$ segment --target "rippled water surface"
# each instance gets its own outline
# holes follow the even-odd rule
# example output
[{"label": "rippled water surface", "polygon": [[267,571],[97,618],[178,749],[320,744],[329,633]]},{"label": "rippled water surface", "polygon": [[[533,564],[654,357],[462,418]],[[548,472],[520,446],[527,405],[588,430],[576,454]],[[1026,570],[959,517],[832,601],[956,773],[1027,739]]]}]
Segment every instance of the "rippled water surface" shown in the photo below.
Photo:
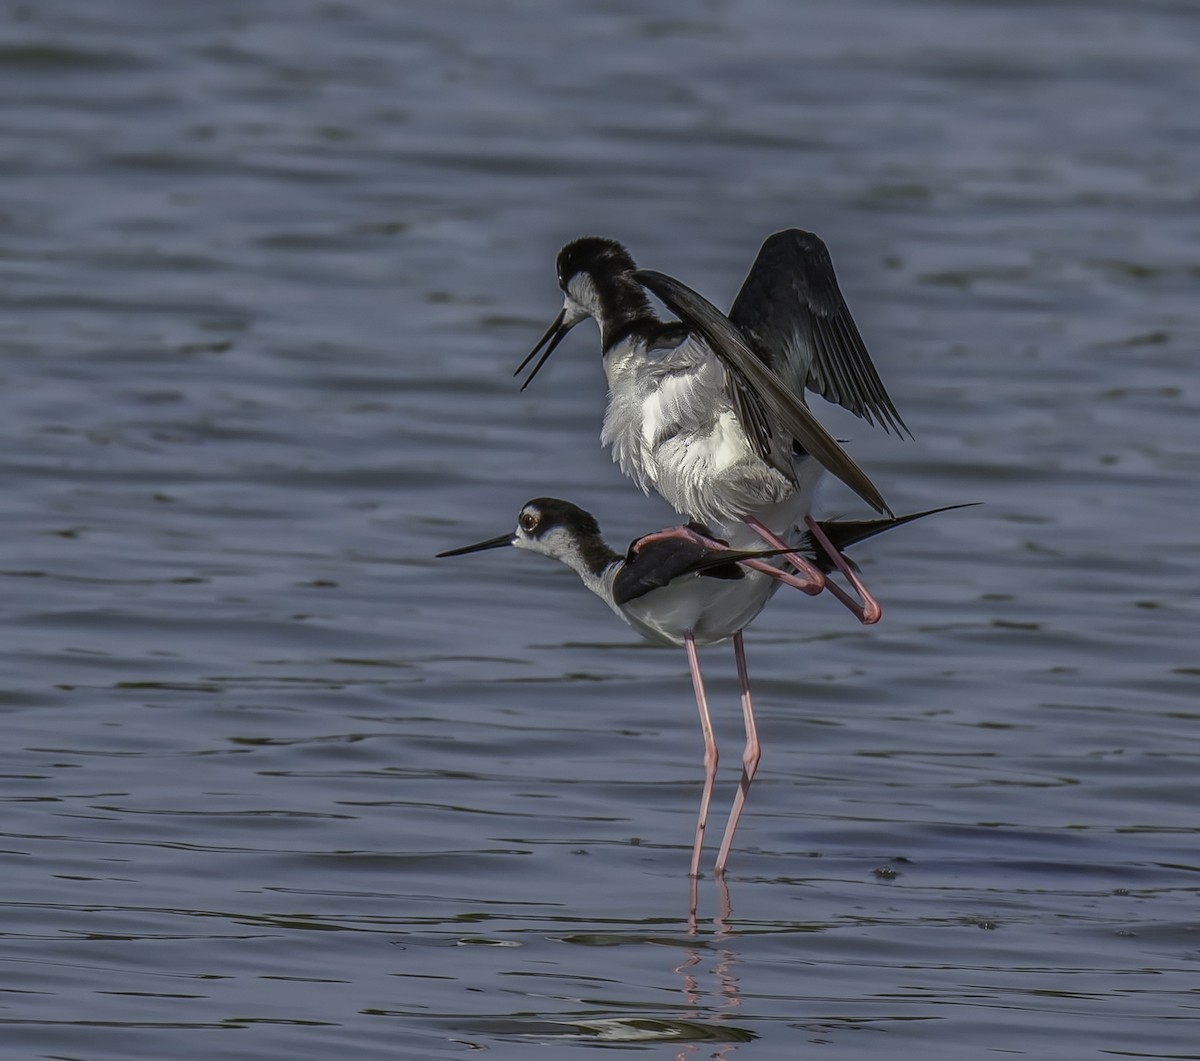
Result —
[{"label": "rippled water surface", "polygon": [[[666,1058],[1200,1058],[1200,651],[1197,647],[1200,285],[1200,19],[1186,2],[995,2],[409,3],[357,0],[182,4],[8,4],[0,37],[0,431],[3,435],[0,1055],[16,1059],[327,1058],[570,1057],[602,1046]],[[526,498],[553,493],[595,510],[614,544],[668,522],[671,513],[624,482],[597,443],[603,384],[594,329],[582,327],[524,395],[510,374],[559,306],[552,255],[572,235],[606,233],[726,306],[764,235],[787,225],[818,230],[831,246],[844,291],[915,440],[901,442],[816,403],[898,510],[983,501],[861,547],[859,557],[888,614],[869,629],[827,600],[780,594],[746,637],[766,754],[726,881],[700,880],[698,922],[689,927],[687,861],[700,777],[700,741],[683,653],[644,645],[560,567],[508,551],[435,562],[434,552],[506,531]],[[731,651],[703,651],[723,751],[716,824],[732,796],[742,739]],[[830,486],[822,512],[861,514],[853,496]]]}]

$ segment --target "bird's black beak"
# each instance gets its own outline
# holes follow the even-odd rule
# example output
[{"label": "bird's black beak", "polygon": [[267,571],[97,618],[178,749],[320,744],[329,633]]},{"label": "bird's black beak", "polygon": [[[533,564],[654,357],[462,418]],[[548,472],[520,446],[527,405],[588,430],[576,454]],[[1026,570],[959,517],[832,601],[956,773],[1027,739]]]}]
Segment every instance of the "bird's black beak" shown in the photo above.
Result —
[{"label": "bird's black beak", "polygon": [[546,349],[520,388],[522,392],[530,383],[562,340],[583,317],[566,324],[567,310],[565,306],[559,313],[533,349],[525,358],[514,372],[514,376],[519,375],[545,345]]},{"label": "bird's black beak", "polygon": [[510,546],[515,536],[510,532],[494,538],[474,544],[449,550],[436,554],[436,558],[441,558],[462,555],[474,552]]}]

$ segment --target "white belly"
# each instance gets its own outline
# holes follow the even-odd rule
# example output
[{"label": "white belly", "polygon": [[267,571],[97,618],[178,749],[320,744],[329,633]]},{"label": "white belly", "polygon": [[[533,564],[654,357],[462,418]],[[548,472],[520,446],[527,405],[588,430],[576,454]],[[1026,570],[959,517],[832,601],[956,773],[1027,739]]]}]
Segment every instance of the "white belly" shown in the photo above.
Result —
[{"label": "white belly", "polygon": [[721,580],[693,575],[685,576],[626,605],[622,616],[650,641],[682,646],[687,631],[692,630],[698,645],[714,644],[727,639],[750,623],[782,583],[756,572],[747,571],[741,580]]}]

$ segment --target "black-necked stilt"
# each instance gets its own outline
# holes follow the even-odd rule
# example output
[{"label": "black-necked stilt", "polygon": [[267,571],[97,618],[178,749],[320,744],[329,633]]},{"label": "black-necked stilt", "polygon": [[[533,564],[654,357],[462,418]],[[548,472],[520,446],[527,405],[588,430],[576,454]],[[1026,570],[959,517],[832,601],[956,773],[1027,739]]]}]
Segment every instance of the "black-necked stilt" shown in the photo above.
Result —
[{"label": "black-necked stilt", "polygon": [[[508,546],[540,553],[570,566],[588,588],[649,641],[685,647],[703,733],[705,775],[691,861],[690,875],[698,875],[703,838],[718,758],[696,647],[733,639],[746,735],[741,780],[717,857],[716,871],[723,874],[740,816],[760,758],[742,636],[743,629],[755,618],[787,572],[773,565],[786,563],[782,550],[735,550],[698,527],[675,527],[636,538],[623,556],[605,544],[594,516],[570,502],[544,497],[531,500],[519,512],[516,530],[478,543],[438,553],[441,558]],[[898,517],[877,520],[814,522],[810,531],[787,551],[804,553],[818,570],[829,573],[835,566],[834,554],[857,541],[956,505]]]},{"label": "black-necked stilt", "polygon": [[[907,430],[877,374],[840,291],[826,245],[813,233],[788,229],[771,235],[764,243],[727,316],[678,280],[653,270],[638,270],[628,250],[613,240],[587,236],[564,245],[557,258],[558,281],[565,295],[564,307],[517,371],[543,352],[524,383],[526,387],[571,328],[590,316],[599,324],[609,395],[601,436],[622,470],[646,492],[653,488],[677,510],[743,548],[763,540],[778,548],[795,541],[800,521],[816,526],[809,515],[812,491],[823,468],[831,471],[880,513],[892,514],[875,485],[808,410],[803,394],[808,389],[897,434]],[[876,622],[882,611],[835,550],[835,565],[853,583],[862,604],[837,594],[863,622]],[[806,578],[806,592],[820,593],[824,575],[801,556],[788,558]],[[646,291],[655,294],[680,320],[663,323],[653,312]]]}]

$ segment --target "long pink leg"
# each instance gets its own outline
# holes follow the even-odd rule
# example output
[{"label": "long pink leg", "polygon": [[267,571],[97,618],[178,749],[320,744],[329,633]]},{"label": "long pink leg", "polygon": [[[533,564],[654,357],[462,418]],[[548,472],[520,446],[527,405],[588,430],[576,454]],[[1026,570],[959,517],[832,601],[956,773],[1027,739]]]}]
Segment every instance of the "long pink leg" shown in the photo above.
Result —
[{"label": "long pink leg", "polygon": [[[742,559],[737,562],[810,595],[817,595],[826,585],[824,575],[805,558],[796,553],[784,551],[781,556],[804,573],[805,577],[788,572],[757,559]],[[632,546],[635,552],[643,545],[651,542],[669,539],[685,540],[709,549],[735,551],[725,543],[683,525],[665,529],[642,536]],[[788,546],[760,523],[747,520],[747,524],[775,548],[787,550]],[[838,587],[830,585],[830,589],[842,600],[846,594]]]},{"label": "long pink leg", "polygon": [[715,866],[717,875],[723,875],[734,836],[747,796],[761,757],[761,751],[754,719],[742,633],[740,631],[734,635],[733,642],[738,675],[746,736],[746,744],[742,756],[743,767],[741,779],[730,814]]},{"label": "long pink leg", "polygon": [[[810,595],[817,595],[826,587],[825,575],[809,561],[798,553],[789,552],[782,555],[806,580],[800,583],[787,582]],[[764,540],[776,548],[784,549],[788,548],[787,544],[758,520],[745,517],[744,522]]]},{"label": "long pink leg", "polygon": [[699,876],[699,866],[708,811],[718,764],[718,751],[713,732],[696,650],[693,633],[689,630],[685,635],[685,645],[700,718],[705,747],[704,757],[705,779],[701,797],[690,871],[692,877]]},{"label": "long pink leg", "polygon": [[[877,623],[882,616],[882,608],[853,569],[829,539],[816,520],[809,515],[804,519],[813,536],[822,546],[859,597],[858,602],[837,584],[827,580],[823,573],[798,553],[788,552],[780,554],[800,572],[796,576],[757,559],[742,559],[739,563],[810,595],[816,595],[826,588],[865,625]],[[685,539],[712,549],[730,548],[723,543],[685,526],[676,526],[643,536],[637,544],[670,538]],[[744,522],[769,544],[778,549],[788,549],[787,544],[757,520],[748,517]]]},{"label": "long pink leg", "polygon": [[827,589],[856,616],[860,622],[866,625],[877,623],[882,615],[881,607],[849,564],[828,538],[818,522],[810,516],[806,516],[805,521],[814,539],[822,546],[858,595],[861,602],[857,601],[833,582],[827,582]]},{"label": "long pink leg", "polygon": [[[739,563],[794,588],[812,595],[811,582],[779,568],[774,567],[765,561],[758,559],[740,559]],[[828,582],[826,587],[833,590],[841,589]]]},{"label": "long pink leg", "polygon": [[667,528],[641,536],[631,545],[635,552],[644,544],[660,540],[677,539],[693,542],[706,548],[719,549],[731,549],[728,545],[685,525],[680,525],[673,527]]}]

